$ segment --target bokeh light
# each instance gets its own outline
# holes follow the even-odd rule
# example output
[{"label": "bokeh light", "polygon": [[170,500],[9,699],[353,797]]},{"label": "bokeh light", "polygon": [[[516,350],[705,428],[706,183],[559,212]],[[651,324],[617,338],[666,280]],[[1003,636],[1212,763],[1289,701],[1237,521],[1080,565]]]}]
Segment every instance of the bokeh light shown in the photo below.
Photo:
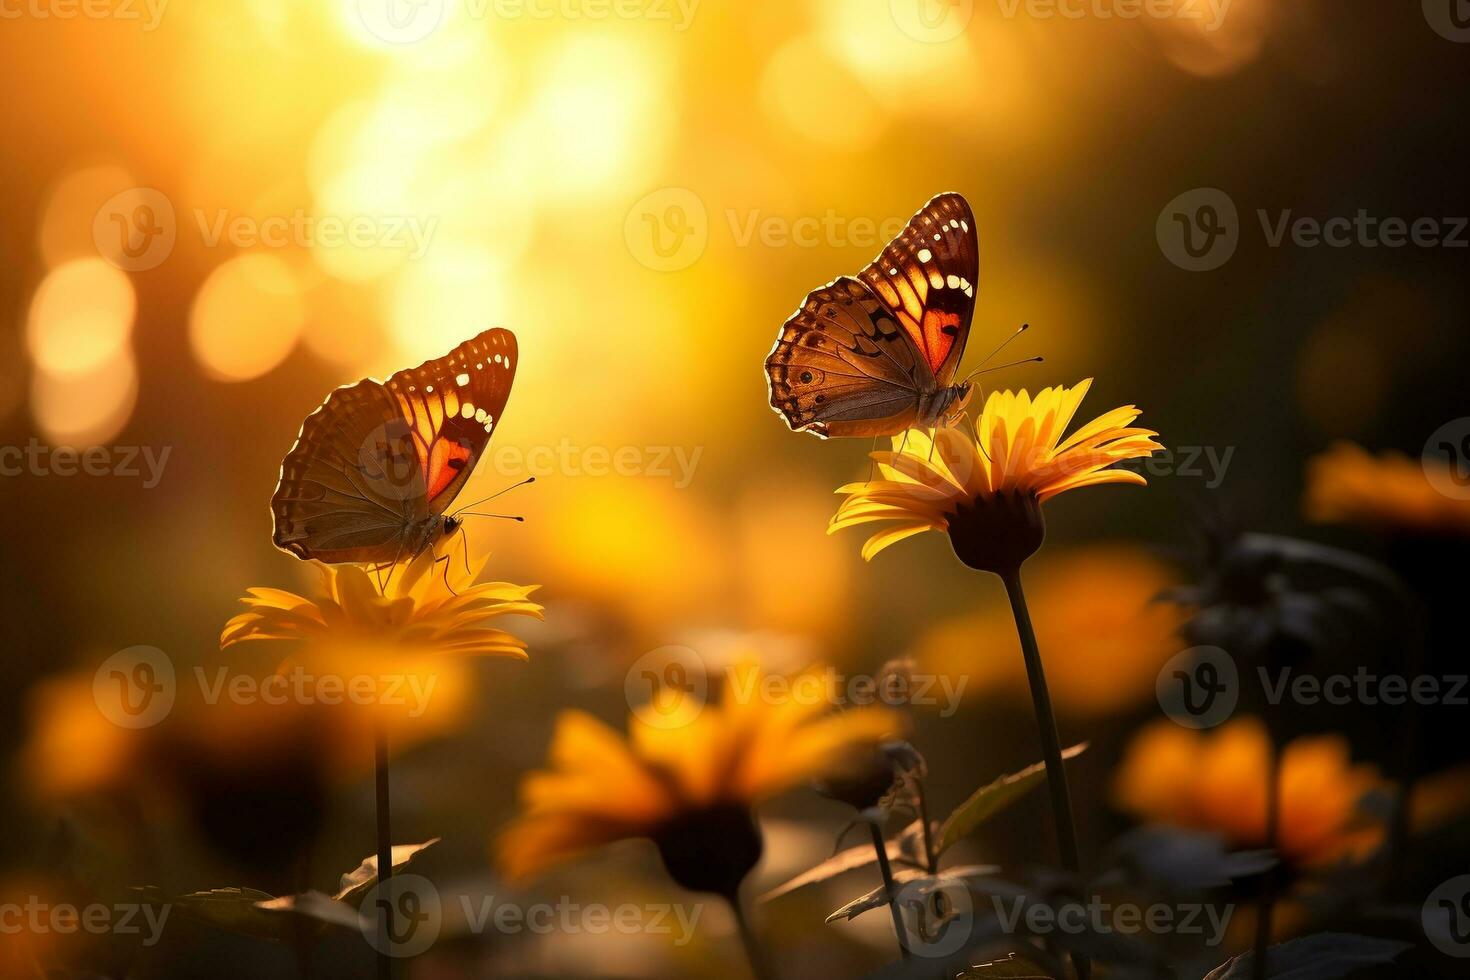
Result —
[{"label": "bokeh light", "polygon": [[190,314],[189,337],[194,354],[203,368],[214,378],[227,381],[241,381],[255,378],[271,370],[289,355],[302,331],[305,313],[298,280],[289,265],[280,258],[265,254],[247,254],[231,259],[214,270],[198,292]]},{"label": "bokeh light", "polygon": [[98,257],[71,260],[52,270],[38,286],[27,318],[27,342],[31,355],[41,370],[58,374],[88,373],[117,358],[126,347],[136,314],[137,298],[128,276]]}]

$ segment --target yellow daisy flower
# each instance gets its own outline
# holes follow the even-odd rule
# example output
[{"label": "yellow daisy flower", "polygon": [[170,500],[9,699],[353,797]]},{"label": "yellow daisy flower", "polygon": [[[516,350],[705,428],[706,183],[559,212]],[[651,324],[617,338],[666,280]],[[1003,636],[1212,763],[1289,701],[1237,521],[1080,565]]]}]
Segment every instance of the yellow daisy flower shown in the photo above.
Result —
[{"label": "yellow daisy flower", "polygon": [[[1267,839],[1267,788],[1271,745],[1264,725],[1255,718],[1240,718],[1210,733],[1186,729],[1162,720],[1142,729],[1128,749],[1116,775],[1115,800],[1121,808],[1147,820],[1218,833],[1236,848],[1264,847]],[[1296,866],[1312,866],[1365,855],[1383,839],[1383,825],[1367,820],[1360,806],[1367,793],[1384,785],[1373,766],[1353,764],[1346,739],[1336,735],[1301,737],[1284,746],[1281,759],[1278,845],[1282,857]]]},{"label": "yellow daisy flower", "polygon": [[759,666],[746,661],[733,669],[722,700],[683,714],[678,725],[652,724],[634,714],[627,740],[603,723],[580,711],[565,711],[558,719],[549,754],[550,769],[529,775],[521,785],[522,815],[501,834],[496,846],[501,866],[513,878],[524,878],[595,847],[625,838],[653,838],[672,878],[687,889],[717,893],[733,901],[741,881],[759,859],[763,845],[751,811],[756,805],[798,785],[820,778],[853,773],[870,759],[875,747],[901,727],[900,715],[875,706],[829,713],[826,698],[802,696],[796,692],[820,690],[820,672],[812,670],[780,686],[786,695],[771,697]]},{"label": "yellow daisy flower", "polygon": [[461,535],[452,539],[437,560],[431,550],[384,573],[385,588],[365,567],[349,564],[332,565],[316,563],[322,576],[322,596],[313,599],[275,588],[250,588],[242,600],[249,609],[228,621],[219,640],[222,649],[247,640],[303,641],[316,651],[361,656],[377,652],[394,654],[447,654],[461,656],[502,656],[526,659],[525,643],[508,632],[486,625],[505,615],[525,615],[543,619],[543,607],[528,598],[540,586],[523,586],[500,582],[474,584],[489,557],[470,558]]},{"label": "yellow daisy flower", "polygon": [[866,560],[902,539],[927,531],[948,531],[958,557],[972,568],[998,572],[1011,571],[1039,548],[1044,532],[1040,504],[1061,493],[1079,487],[1110,483],[1147,484],[1142,475],[1112,465],[1126,460],[1146,457],[1164,448],[1154,441],[1155,431],[1130,426],[1141,412],[1133,406],[1117,407],[1062,438],[1092,382],[1089,378],[1073,388],[1046,388],[1033,398],[1025,391],[992,393],[985,403],[973,437],[956,426],[932,430],[914,429],[893,438],[894,451],[873,453],[881,479],[846,485],[837,491],[848,495],[829,525],[829,533],[871,522],[893,522],[892,526],[872,535],[861,550]]},{"label": "yellow daisy flower", "polygon": [[1355,444],[1342,441],[1308,461],[1304,509],[1309,520],[1321,523],[1349,523],[1371,528],[1401,529],[1416,532],[1470,534],[1470,500],[1447,495],[1436,488],[1429,475],[1436,466],[1443,474],[1442,483],[1450,483],[1449,467],[1441,461],[1419,461],[1399,453],[1387,452],[1374,456]]}]

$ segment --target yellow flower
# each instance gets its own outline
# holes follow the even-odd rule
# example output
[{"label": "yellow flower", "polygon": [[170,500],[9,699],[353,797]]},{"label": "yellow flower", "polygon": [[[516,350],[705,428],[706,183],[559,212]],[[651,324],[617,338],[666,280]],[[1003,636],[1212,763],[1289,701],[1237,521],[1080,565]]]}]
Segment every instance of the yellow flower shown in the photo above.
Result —
[{"label": "yellow flower", "polygon": [[1146,484],[1142,475],[1112,466],[1118,462],[1147,456],[1164,448],[1153,440],[1157,432],[1130,426],[1141,412],[1132,405],[1111,410],[1062,438],[1092,382],[1089,378],[1073,388],[1046,388],[1033,399],[1025,392],[995,392],[987,399],[972,439],[957,426],[928,430],[914,429],[893,438],[894,451],[873,453],[881,479],[847,485],[837,491],[848,495],[831,522],[828,533],[869,522],[895,522],[892,526],[872,535],[861,550],[866,560],[897,541],[928,530],[947,531],[961,560],[974,568],[991,571],[1011,571],[1039,547],[1045,530],[1039,505],[1059,494],[1079,487],[1109,483]]},{"label": "yellow flower", "polygon": [[316,600],[274,588],[251,588],[242,600],[249,609],[229,620],[220,639],[221,649],[246,640],[304,641],[315,649],[358,655],[375,650],[395,654],[445,654],[461,656],[503,656],[526,659],[525,644],[510,633],[485,625],[505,615],[526,615],[543,619],[543,608],[527,598],[539,587],[498,582],[474,584],[489,555],[471,560],[460,536],[453,538],[437,560],[430,550],[385,572],[386,588],[380,588],[376,576],[361,566],[319,564],[324,595]]},{"label": "yellow flower", "polygon": [[732,897],[763,848],[751,811],[756,805],[796,786],[820,778],[852,773],[869,760],[875,747],[899,728],[900,717],[884,708],[860,708],[831,714],[821,673],[814,669],[780,684],[780,696],[773,695],[759,666],[747,661],[732,669],[723,700],[680,714],[678,725],[654,724],[634,714],[628,739],[581,711],[565,711],[559,717],[549,753],[550,769],[529,775],[521,785],[522,814],[501,835],[496,845],[501,865],[511,877],[524,878],[592,848],[625,838],[652,837],[673,879],[686,888]]},{"label": "yellow flower", "polygon": [[1309,519],[1321,523],[1350,523],[1367,527],[1426,532],[1470,533],[1470,500],[1450,496],[1438,490],[1428,474],[1435,467],[1442,471],[1444,484],[1450,481],[1449,467],[1441,462],[1412,460],[1400,453],[1386,452],[1376,457],[1353,443],[1340,442],[1308,461],[1304,509]]},{"label": "yellow flower", "polygon": [[[1103,544],[1042,555],[1029,578],[1026,591],[1040,647],[1047,652],[1049,688],[1060,714],[1093,717],[1123,710],[1153,695],[1159,669],[1180,647],[1176,632],[1185,616],[1175,604],[1156,601],[1161,594],[1178,583],[1170,567],[1143,549],[1124,544]],[[986,603],[978,611],[940,622],[926,631],[911,652],[925,670],[942,676],[967,677],[966,697],[1026,698],[1028,679],[1009,605],[1003,601]]]},{"label": "yellow flower", "polygon": [[[1188,730],[1168,721],[1159,721],[1139,732],[1128,749],[1115,780],[1115,800],[1121,808],[1150,821],[1215,832],[1234,845],[1248,849],[1266,846],[1266,783],[1269,764],[1269,740],[1263,724],[1256,718],[1241,718],[1211,733]],[[1364,822],[1359,805],[1367,793],[1383,785],[1374,766],[1352,764],[1347,741],[1338,735],[1301,737],[1284,746],[1281,763],[1278,850],[1284,859],[1301,867],[1363,857],[1382,840],[1382,825]]]}]

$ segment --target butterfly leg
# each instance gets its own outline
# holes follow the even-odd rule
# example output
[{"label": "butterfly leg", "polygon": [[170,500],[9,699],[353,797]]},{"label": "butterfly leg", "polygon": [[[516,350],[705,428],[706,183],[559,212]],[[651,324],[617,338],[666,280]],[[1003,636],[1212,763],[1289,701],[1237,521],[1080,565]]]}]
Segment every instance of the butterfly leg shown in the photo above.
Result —
[{"label": "butterfly leg", "polygon": [[876,473],[876,461],[873,457],[880,437],[875,434],[870,451],[870,471],[867,483],[871,484]]}]

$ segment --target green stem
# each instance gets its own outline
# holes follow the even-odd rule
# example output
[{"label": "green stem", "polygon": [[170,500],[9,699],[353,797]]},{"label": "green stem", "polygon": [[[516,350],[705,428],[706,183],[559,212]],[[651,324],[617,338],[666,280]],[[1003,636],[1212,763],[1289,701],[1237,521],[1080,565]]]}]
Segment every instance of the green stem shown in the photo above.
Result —
[{"label": "green stem", "polygon": [[[375,772],[378,888],[383,895],[382,886],[393,874],[389,776],[388,745],[386,727],[380,719],[375,738]],[[377,973],[379,980],[392,980],[393,962],[390,954],[393,932],[391,919],[393,912],[391,902],[382,903],[383,915],[380,925],[380,941],[377,959]]]},{"label": "green stem", "polygon": [[[1018,566],[1015,570],[1001,575],[1009,598],[1025,661],[1036,720],[1038,726],[1062,865],[1072,876],[1080,878],[1081,868],[1077,835],[1056,722],[1037,641],[1022,587],[1020,571]],[[1086,980],[1090,975],[1090,964],[1085,957],[1074,953],[1072,958],[1079,980]]]},{"label": "green stem", "polygon": [[757,980],[775,980],[775,975],[768,963],[764,951],[757,938],[738,894],[726,896],[733,912],[742,946],[745,953],[752,976]]},{"label": "green stem", "polygon": [[868,821],[888,904],[890,908],[898,944],[902,960],[907,961],[910,955],[903,918],[897,900],[898,894],[887,853],[885,841],[881,825],[876,821]]},{"label": "green stem", "polygon": [[931,831],[926,792],[923,779],[916,780],[919,813],[924,851],[926,868],[931,875],[938,874],[938,856],[935,852],[931,836]]},{"label": "green stem", "polygon": [[[1275,899],[1276,874],[1274,867],[1263,876],[1254,941],[1252,973],[1254,980],[1265,980],[1267,973],[1267,961],[1271,938]],[[1278,846],[1280,814],[1280,790],[1281,752],[1275,732],[1270,733],[1270,758],[1268,766],[1266,804],[1266,846],[1275,852]]]}]

